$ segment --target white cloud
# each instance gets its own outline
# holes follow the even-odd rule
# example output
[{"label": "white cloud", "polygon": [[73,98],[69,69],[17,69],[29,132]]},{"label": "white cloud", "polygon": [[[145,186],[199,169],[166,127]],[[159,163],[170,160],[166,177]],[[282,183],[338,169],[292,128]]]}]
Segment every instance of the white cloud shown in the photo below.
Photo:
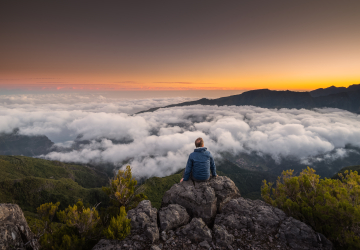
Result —
[{"label": "white cloud", "polygon": [[161,107],[182,102],[194,100],[194,98],[175,97],[173,98],[158,98],[136,99],[115,98],[111,98],[96,94],[35,94],[31,95],[0,95],[0,107],[28,111],[41,111],[45,110],[62,111],[71,111],[78,110],[92,112],[121,113],[132,114],[155,107]]},{"label": "white cloud", "polygon": [[[331,109],[302,110],[288,109],[273,110],[249,106],[194,106],[160,109],[154,112],[131,115],[135,110],[146,109],[174,102],[180,99],[149,99],[112,102],[102,97],[87,100],[73,105],[71,97],[61,97],[59,101],[50,102],[48,96],[41,101],[34,97],[29,98],[19,97],[6,99],[6,103],[0,107],[0,132],[9,132],[18,127],[23,134],[44,134],[62,146],[69,148],[69,141],[73,141],[80,133],[83,140],[91,140],[90,144],[82,145],[79,149],[68,152],[51,152],[44,158],[84,163],[101,161],[113,163],[118,166],[131,164],[137,176],[165,176],[185,167],[188,154],[194,149],[194,140],[200,136],[204,138],[206,146],[217,157],[223,152],[237,153],[255,151],[261,154],[268,154],[278,161],[283,157],[293,157],[303,160],[323,154],[327,160],[346,155],[344,147],[348,144],[360,147],[360,116],[343,110]],[[127,144],[119,144],[123,139]],[[135,102],[139,105],[134,107]]]}]

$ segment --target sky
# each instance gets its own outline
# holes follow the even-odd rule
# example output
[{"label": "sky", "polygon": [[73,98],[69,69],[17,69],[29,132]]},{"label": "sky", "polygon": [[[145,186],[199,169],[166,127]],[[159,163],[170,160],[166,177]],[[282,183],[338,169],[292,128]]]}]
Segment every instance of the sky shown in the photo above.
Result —
[{"label": "sky", "polygon": [[289,89],[302,91],[331,86],[347,86],[360,83],[360,0],[348,0],[290,1],[286,0],[224,1],[203,0],[193,1],[74,1],[0,1],[0,93],[16,89],[44,91],[78,90],[99,91],[144,91],[155,90],[168,91],[204,90],[241,92],[245,90],[267,88],[275,90]]}]

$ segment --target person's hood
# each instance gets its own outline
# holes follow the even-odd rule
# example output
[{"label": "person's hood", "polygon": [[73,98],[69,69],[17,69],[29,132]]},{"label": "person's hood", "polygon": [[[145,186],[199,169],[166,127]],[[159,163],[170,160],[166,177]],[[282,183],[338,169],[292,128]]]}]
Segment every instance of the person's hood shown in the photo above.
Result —
[{"label": "person's hood", "polygon": [[205,147],[199,147],[195,149],[194,148],[194,152],[203,152],[207,150],[207,148]]}]

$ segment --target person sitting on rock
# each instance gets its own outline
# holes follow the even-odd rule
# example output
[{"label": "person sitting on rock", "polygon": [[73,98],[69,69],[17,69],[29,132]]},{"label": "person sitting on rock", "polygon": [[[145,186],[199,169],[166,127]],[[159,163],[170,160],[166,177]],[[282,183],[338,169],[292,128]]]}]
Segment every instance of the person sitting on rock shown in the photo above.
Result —
[{"label": "person sitting on rock", "polygon": [[196,138],[195,143],[196,149],[189,156],[186,167],[184,175],[180,182],[184,181],[188,181],[190,178],[194,181],[202,182],[206,181],[210,179],[210,170],[213,177],[217,177],[215,163],[212,154],[208,151],[206,147],[204,147],[204,142],[202,138]]}]

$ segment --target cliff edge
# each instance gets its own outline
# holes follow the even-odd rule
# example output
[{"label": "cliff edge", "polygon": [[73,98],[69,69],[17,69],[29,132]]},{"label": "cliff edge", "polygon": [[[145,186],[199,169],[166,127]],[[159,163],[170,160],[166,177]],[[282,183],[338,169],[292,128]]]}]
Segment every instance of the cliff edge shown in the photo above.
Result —
[{"label": "cliff edge", "polygon": [[130,235],[124,241],[108,240],[102,239],[92,250],[132,249],[171,250],[198,249],[250,249],[254,250],[273,249],[333,250],[333,245],[327,238],[304,223],[286,215],[282,210],[273,207],[260,200],[251,200],[242,198],[234,183],[227,177],[221,176],[202,183],[189,181],[176,184],[164,194],[162,205],[159,211],[151,206],[151,202],[147,200],[140,202],[138,207],[128,212],[132,227]]}]

